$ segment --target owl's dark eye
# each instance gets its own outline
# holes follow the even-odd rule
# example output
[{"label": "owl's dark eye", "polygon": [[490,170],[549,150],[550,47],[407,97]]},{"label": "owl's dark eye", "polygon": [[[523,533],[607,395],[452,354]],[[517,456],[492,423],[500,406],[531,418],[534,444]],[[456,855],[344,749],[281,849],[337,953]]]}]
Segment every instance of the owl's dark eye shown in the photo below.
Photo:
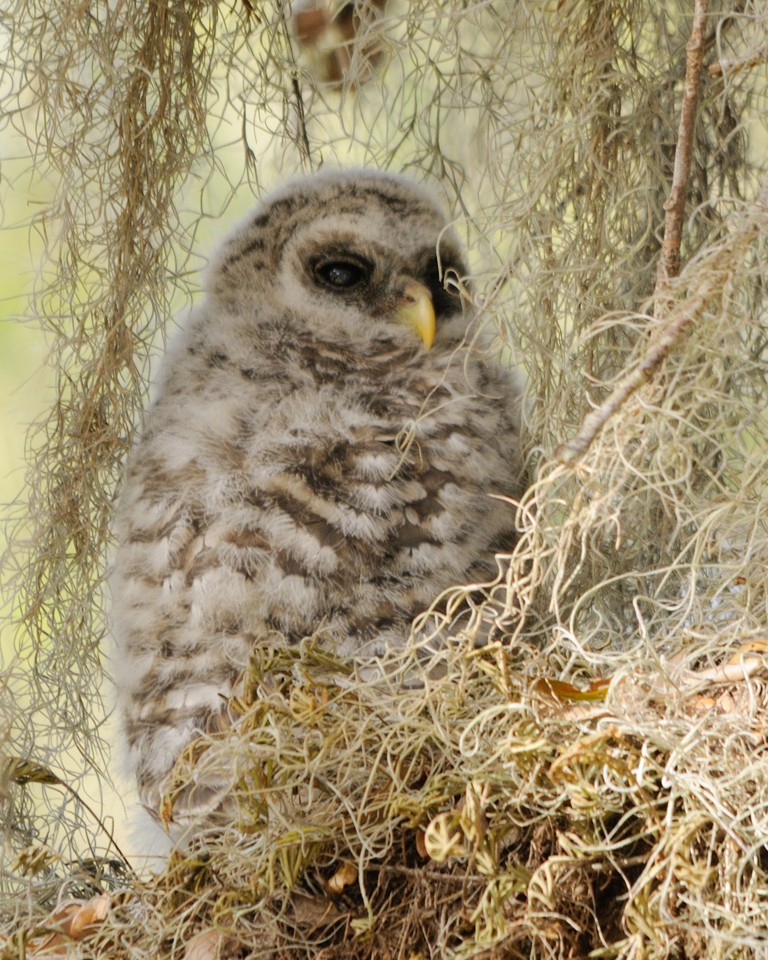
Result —
[{"label": "owl's dark eye", "polygon": [[338,290],[350,290],[364,283],[369,279],[371,272],[371,266],[365,262],[351,259],[334,258],[317,262],[313,268],[314,277],[319,284]]}]

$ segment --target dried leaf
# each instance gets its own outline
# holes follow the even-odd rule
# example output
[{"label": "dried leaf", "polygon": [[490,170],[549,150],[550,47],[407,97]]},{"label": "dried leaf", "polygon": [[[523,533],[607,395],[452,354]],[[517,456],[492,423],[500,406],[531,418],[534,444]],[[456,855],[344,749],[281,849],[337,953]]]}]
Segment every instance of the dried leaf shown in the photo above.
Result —
[{"label": "dried leaf", "polygon": [[192,937],[185,947],[184,960],[223,960],[228,956],[233,955],[239,946],[236,938],[219,930],[209,929],[199,933]]},{"label": "dried leaf", "polygon": [[38,958],[45,958],[45,960],[53,960],[60,957],[64,958],[67,954],[67,945],[70,939],[61,933],[52,933],[45,938],[40,944],[30,944],[28,951],[28,956]]},{"label": "dried leaf", "polygon": [[348,886],[356,882],[358,875],[358,869],[353,863],[344,863],[326,882],[325,886],[329,893],[334,894],[339,894]]},{"label": "dried leaf", "polygon": [[602,679],[593,680],[585,690],[564,681],[548,678],[539,678],[531,685],[531,692],[549,700],[554,699],[560,702],[582,701],[601,702],[605,700],[610,680]]},{"label": "dried leaf", "polygon": [[422,829],[417,829],[415,839],[417,852],[421,858],[428,858],[428,853],[425,840],[425,833]]},{"label": "dried leaf", "polygon": [[73,939],[79,939],[83,937],[89,928],[103,921],[109,913],[110,905],[110,898],[106,893],[92,899],[77,910],[72,917],[70,925],[69,934]]}]

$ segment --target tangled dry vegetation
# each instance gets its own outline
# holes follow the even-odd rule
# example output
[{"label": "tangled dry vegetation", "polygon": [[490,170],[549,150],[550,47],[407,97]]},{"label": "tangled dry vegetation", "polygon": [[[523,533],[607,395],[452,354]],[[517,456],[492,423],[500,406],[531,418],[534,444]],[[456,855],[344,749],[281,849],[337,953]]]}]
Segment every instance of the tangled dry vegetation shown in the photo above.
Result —
[{"label": "tangled dry vegetation", "polygon": [[[2,957],[173,958],[259,957],[366,958],[768,958],[768,594],[768,444],[766,322],[766,2],[563,0],[546,4],[366,3],[332,17],[337,5],[262,3],[55,4],[18,0],[2,21],[13,50],[3,81],[4,119],[32,144],[35,169],[59,182],[58,201],[29,225],[52,239],[32,308],[50,333],[58,382],[56,407],[30,438],[30,518],[21,520],[9,560],[17,574],[18,654],[4,672],[5,775],[0,787],[5,830]],[[407,170],[442,186],[472,251],[480,321],[497,325],[500,350],[522,364],[530,389],[526,439],[533,484],[517,509],[520,542],[499,560],[498,582],[449,591],[417,625],[412,645],[370,673],[332,658],[312,637],[298,650],[256,650],[235,729],[200,742],[176,765],[179,784],[215,763],[232,770],[232,820],[218,832],[201,833],[157,875],[139,877],[81,797],[84,771],[111,772],[103,741],[98,648],[103,632],[100,598],[113,490],[146,389],[148,353],[186,279],[188,252],[207,216],[276,175],[328,162],[356,162]],[[230,139],[242,152],[225,164]]]}]

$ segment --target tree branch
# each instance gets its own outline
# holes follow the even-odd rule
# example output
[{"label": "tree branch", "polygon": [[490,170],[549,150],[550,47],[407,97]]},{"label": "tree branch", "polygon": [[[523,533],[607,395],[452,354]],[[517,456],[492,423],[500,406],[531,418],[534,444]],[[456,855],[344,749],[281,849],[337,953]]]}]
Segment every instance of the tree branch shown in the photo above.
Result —
[{"label": "tree branch", "polygon": [[[666,211],[662,249],[658,265],[654,295],[655,315],[660,318],[667,312],[665,301],[670,280],[679,274],[681,263],[680,251],[695,132],[695,126],[705,40],[704,31],[708,0],[695,0],[692,29],[686,48],[685,81],[670,194],[664,205]],[[690,299],[661,328],[639,365],[618,384],[604,403],[585,418],[578,436],[560,445],[554,455],[565,464],[573,463],[584,455],[606,423],[641,385],[649,380],[693,319],[694,313]]]},{"label": "tree branch", "polygon": [[768,218],[768,177],[766,177],[751,214],[743,220],[726,242],[731,255],[723,259],[721,246],[716,247],[703,262],[710,268],[705,271],[706,279],[677,308],[654,334],[651,344],[640,362],[615,388],[605,402],[585,417],[580,433],[577,437],[559,446],[554,454],[563,464],[573,464],[586,452],[607,421],[616,413],[636,390],[651,379],[674,345],[691,325],[709,300],[726,288],[735,260],[744,255],[746,250],[765,229]]},{"label": "tree branch", "polygon": [[658,316],[659,297],[665,290],[670,279],[679,275],[681,262],[680,251],[693,148],[704,44],[704,31],[708,0],[696,0],[691,34],[686,47],[686,65],[684,91],[676,148],[672,183],[669,197],[664,205],[666,212],[662,250],[657,271],[655,298]]}]

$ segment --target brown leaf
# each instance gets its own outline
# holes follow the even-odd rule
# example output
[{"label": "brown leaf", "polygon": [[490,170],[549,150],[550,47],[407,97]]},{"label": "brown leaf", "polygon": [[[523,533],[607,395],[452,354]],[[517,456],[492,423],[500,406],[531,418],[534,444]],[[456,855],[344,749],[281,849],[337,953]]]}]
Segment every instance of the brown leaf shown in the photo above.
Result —
[{"label": "brown leaf", "polygon": [[74,914],[71,919],[69,931],[70,936],[75,939],[81,939],[86,933],[89,928],[103,921],[109,913],[110,899],[106,893],[92,899],[86,904],[82,905]]},{"label": "brown leaf", "polygon": [[605,701],[610,680],[601,678],[591,682],[586,690],[577,687],[567,682],[549,678],[539,678],[531,685],[531,692],[549,700],[554,699],[560,702],[587,701],[594,702],[601,702]]},{"label": "brown leaf", "polygon": [[65,958],[67,954],[67,945],[70,939],[61,933],[50,933],[40,944],[30,943],[27,953],[28,957],[40,958],[46,960],[56,960],[56,958]]},{"label": "brown leaf", "polygon": [[108,894],[102,894],[87,901],[72,901],[61,904],[49,915],[45,922],[46,927],[55,928],[38,943],[32,943],[28,952],[30,957],[51,958],[65,957],[67,953],[67,945],[73,941],[82,940],[101,922],[105,919],[109,912],[111,900]]},{"label": "brown leaf", "polygon": [[427,849],[425,839],[425,832],[420,828],[416,830],[416,837],[415,839],[417,852],[422,859],[426,859],[429,855]]},{"label": "brown leaf", "polygon": [[358,869],[353,863],[344,863],[326,882],[325,886],[329,893],[334,894],[339,894],[348,886],[352,884],[357,880],[358,874]]},{"label": "brown leaf", "polygon": [[185,947],[184,960],[223,960],[227,957],[233,955],[240,945],[235,937],[218,930],[210,929],[201,932],[192,937]]},{"label": "brown leaf", "polygon": [[320,896],[310,896],[296,892],[293,897],[288,912],[293,923],[305,930],[311,931],[326,928],[335,923],[344,915],[333,901]]}]

